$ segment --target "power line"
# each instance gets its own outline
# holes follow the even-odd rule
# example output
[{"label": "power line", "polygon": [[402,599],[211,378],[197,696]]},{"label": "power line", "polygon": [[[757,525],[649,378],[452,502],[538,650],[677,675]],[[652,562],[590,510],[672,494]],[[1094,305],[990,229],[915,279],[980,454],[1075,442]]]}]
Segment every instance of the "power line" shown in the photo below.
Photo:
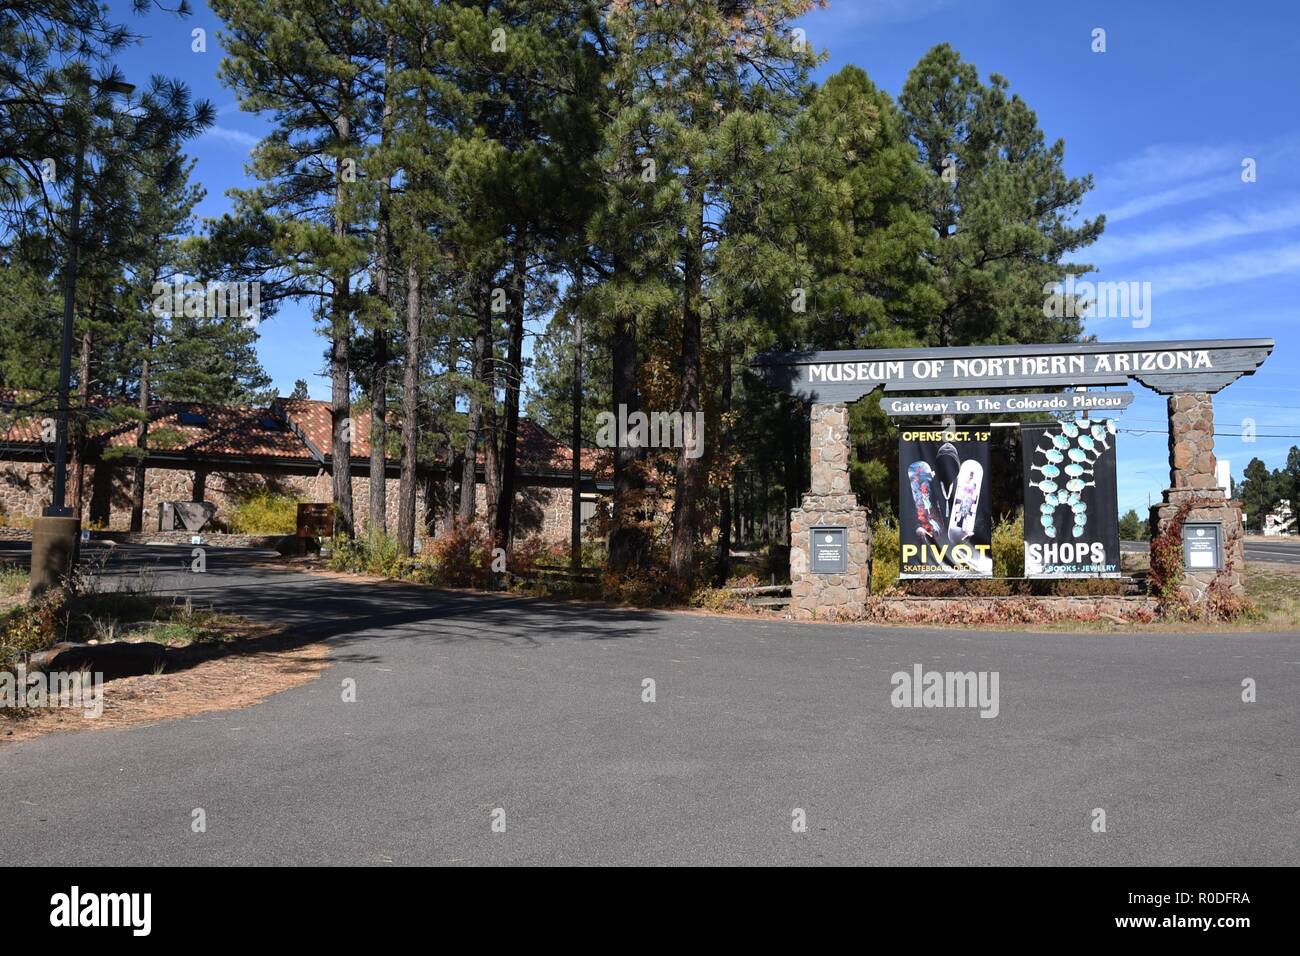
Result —
[{"label": "power line", "polygon": [[[1275,438],[1288,439],[1295,439],[1300,438],[1300,434],[1256,434],[1249,436],[1237,433],[1216,433],[1211,437],[1236,438],[1240,439],[1248,437],[1255,439]],[[1168,434],[1168,429],[1137,429],[1121,428],[1116,431],[1139,435],[1160,434]]]}]

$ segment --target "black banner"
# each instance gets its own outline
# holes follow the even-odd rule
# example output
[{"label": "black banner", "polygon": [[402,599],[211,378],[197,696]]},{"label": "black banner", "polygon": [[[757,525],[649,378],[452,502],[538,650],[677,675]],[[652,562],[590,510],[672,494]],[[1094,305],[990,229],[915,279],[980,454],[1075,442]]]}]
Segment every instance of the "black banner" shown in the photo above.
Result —
[{"label": "black banner", "polygon": [[1044,425],[1021,426],[1024,494],[1025,577],[1034,578],[1119,577],[1121,572],[1116,481],[1116,440],[1114,420],[1075,420]]},{"label": "black banner", "polygon": [[940,429],[905,430],[900,433],[900,578],[992,577],[990,496],[988,492],[989,432],[960,428],[946,432]]}]

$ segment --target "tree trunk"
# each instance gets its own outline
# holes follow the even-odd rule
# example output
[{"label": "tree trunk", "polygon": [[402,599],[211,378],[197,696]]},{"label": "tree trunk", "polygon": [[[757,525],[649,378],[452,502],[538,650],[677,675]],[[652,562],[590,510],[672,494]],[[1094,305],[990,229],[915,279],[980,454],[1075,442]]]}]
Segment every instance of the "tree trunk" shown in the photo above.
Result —
[{"label": "tree trunk", "polygon": [[[489,398],[483,394],[482,384],[486,377],[485,369],[491,349],[491,334],[490,289],[484,280],[477,284],[476,305],[476,327],[473,356],[472,377],[473,383],[470,394],[465,451],[462,472],[459,524],[466,525],[474,523],[476,515],[477,461],[479,439],[485,417],[484,410]],[[485,452],[485,478],[487,474],[487,457]]]},{"label": "tree trunk", "polygon": [[[330,366],[331,370],[332,478],[335,513],[335,533],[351,539],[355,535],[351,474],[350,346],[351,326],[350,303],[350,279],[346,270],[338,270],[332,277]],[[345,186],[343,164],[339,161],[336,165],[336,187],[333,234],[340,242],[346,237],[348,224],[345,218]],[[350,138],[350,123],[347,110],[349,105],[345,98],[337,122],[337,137],[341,144],[347,145]]]},{"label": "tree trunk", "polygon": [[[386,484],[387,402],[389,351],[387,313],[390,303],[391,238],[390,225],[390,211],[391,177],[380,181],[376,236],[375,290],[382,306],[373,332],[374,352],[371,385],[371,411],[369,487],[369,522],[371,528],[381,533],[387,530]],[[394,66],[395,37],[390,34],[387,39],[385,59],[385,88],[380,140],[380,149],[389,145],[392,131],[393,97],[390,80]]]},{"label": "tree trunk", "polygon": [[375,354],[371,394],[370,465],[369,526],[374,532],[381,533],[386,532],[386,483],[387,405],[386,401],[387,383],[388,349],[387,334],[383,328],[376,328],[373,335]]},{"label": "tree trunk", "polygon": [[573,360],[571,402],[571,453],[572,457],[571,494],[570,560],[571,570],[576,573],[581,567],[581,475],[583,354],[582,284],[583,278],[581,264],[574,273],[574,303]]},{"label": "tree trunk", "polygon": [[[727,477],[718,490],[719,518],[719,529],[715,584],[720,587],[725,585],[730,573],[730,554],[732,530],[730,481]],[[732,359],[729,342],[724,339],[722,344],[723,358],[719,435],[721,468],[724,476],[729,476],[730,434],[727,415],[731,411],[732,393]]]},{"label": "tree trunk", "polygon": [[[616,444],[613,457],[613,524],[608,547],[608,562],[611,570],[621,571],[644,564],[646,543],[645,535],[641,528],[634,525],[634,498],[638,498],[644,484],[637,465],[643,450]],[[639,409],[639,396],[637,386],[637,320],[634,314],[619,309],[614,312],[612,323],[612,398],[615,416],[623,409],[628,416]],[[625,268],[616,260],[614,269],[616,276]]]},{"label": "tree trunk", "polygon": [[[456,525],[458,516],[457,477],[460,472],[460,465],[457,450],[452,439],[451,422],[445,422],[446,443],[444,453],[443,511],[444,531],[452,530]],[[446,367],[453,374],[457,368],[459,357],[459,342],[454,328],[449,325]],[[449,414],[454,410],[456,401],[454,395],[449,404]]]},{"label": "tree trunk", "polygon": [[149,426],[150,382],[150,364],[147,356],[152,347],[152,334],[146,342],[146,357],[142,360],[138,407],[143,417],[137,427],[136,445],[137,455],[134,467],[132,490],[132,505],[129,530],[137,533],[143,531],[143,517],[145,501],[145,483],[147,478],[146,455]]},{"label": "tree trunk", "polygon": [[[85,486],[85,459],[87,451],[87,417],[89,402],[90,356],[92,344],[92,332],[87,328],[82,337],[78,368],[78,384],[77,393],[79,410],[75,420],[72,445],[74,456],[72,490],[74,512],[79,522],[83,515],[83,501]],[[93,305],[91,311],[92,316],[94,312]]]},{"label": "tree trunk", "polygon": [[494,524],[496,539],[509,554],[513,536],[512,517],[515,489],[519,411],[522,377],[522,348],[525,320],[527,250],[525,244],[525,236],[521,229],[513,249],[510,330],[507,363],[507,380],[505,392],[505,419],[501,449],[501,482]]},{"label": "tree trunk", "polygon": [[422,298],[421,279],[417,265],[413,258],[407,268],[406,340],[403,376],[401,448],[401,472],[399,483],[398,541],[401,554],[410,555],[414,549],[417,452],[418,403]]},{"label": "tree trunk", "polygon": [[[684,437],[693,433],[695,415],[700,409],[701,311],[702,274],[703,202],[699,184],[692,182],[688,187],[687,201],[690,215],[683,258],[683,320],[681,354],[682,361],[680,399]],[[694,443],[687,439],[678,453],[675,478],[670,572],[682,585],[690,586],[693,574],[693,556],[696,528],[696,510],[701,458],[689,458],[687,446]],[[702,436],[696,435],[694,441],[701,442]]]}]

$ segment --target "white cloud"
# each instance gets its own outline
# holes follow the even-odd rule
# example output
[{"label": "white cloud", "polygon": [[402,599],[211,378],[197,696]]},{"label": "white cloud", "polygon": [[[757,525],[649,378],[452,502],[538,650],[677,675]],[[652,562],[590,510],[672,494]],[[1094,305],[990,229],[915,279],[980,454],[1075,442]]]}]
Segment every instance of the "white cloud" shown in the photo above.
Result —
[{"label": "white cloud", "polygon": [[1146,271],[1142,278],[1152,283],[1153,296],[1169,292],[1207,288],[1265,278],[1276,275],[1294,273],[1300,274],[1300,242],[1261,249],[1255,249],[1187,262]]},{"label": "white cloud", "polygon": [[1224,176],[1187,183],[1164,190],[1136,197],[1101,210],[1105,213],[1108,225],[1138,216],[1159,209],[1188,202],[1224,192],[1242,184],[1229,176]]},{"label": "white cloud", "polygon": [[1217,213],[1184,223],[1176,223],[1128,236],[1106,234],[1088,250],[1089,259],[1098,263],[1121,261],[1173,250],[1214,243],[1227,239],[1290,228],[1300,224],[1300,198],[1294,198],[1267,209],[1259,208],[1241,214]]},{"label": "white cloud", "polygon": [[814,30],[819,27],[833,27],[837,29],[871,23],[898,22],[924,18],[954,5],[955,0],[833,0],[827,8],[812,11],[806,16],[810,38],[815,40]]},{"label": "white cloud", "polygon": [[1099,187],[1119,191],[1155,185],[1176,183],[1212,174],[1229,174],[1240,171],[1240,161],[1244,154],[1239,147],[1219,145],[1214,147],[1178,145],[1153,145],[1147,147],[1135,156],[1119,161],[1097,177]]},{"label": "white cloud", "polygon": [[203,132],[203,136],[209,136],[229,142],[251,149],[259,142],[259,137],[243,131],[217,125],[213,125]]}]

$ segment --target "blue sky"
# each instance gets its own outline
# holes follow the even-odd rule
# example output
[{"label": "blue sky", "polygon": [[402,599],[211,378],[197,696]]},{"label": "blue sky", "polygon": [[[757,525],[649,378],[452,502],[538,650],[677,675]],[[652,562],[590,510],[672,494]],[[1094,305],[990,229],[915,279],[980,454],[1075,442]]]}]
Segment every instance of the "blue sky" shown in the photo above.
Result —
[{"label": "blue sky", "polygon": [[[1300,437],[1300,431],[1300,348],[1300,108],[1295,70],[1300,60],[1300,6],[1289,0],[1230,5],[1208,1],[1044,3],[1040,0],[841,0],[801,20],[811,43],[829,53],[822,76],[852,62],[866,70],[877,85],[897,96],[909,70],[935,43],[948,42],[982,73],[1000,72],[1035,111],[1048,139],[1064,138],[1068,173],[1095,175],[1096,187],[1084,204],[1084,215],[1108,214],[1104,238],[1077,257],[1099,268],[1089,279],[1151,283],[1150,325],[1140,329],[1122,317],[1091,321],[1088,329],[1104,341],[1272,336],[1278,345],[1263,369],[1215,396],[1216,432],[1238,434],[1251,418],[1258,434],[1253,442],[1218,436],[1217,455],[1230,461],[1236,479],[1253,456],[1276,468]],[[120,60],[128,78],[139,84],[155,71],[180,78],[218,107],[217,125],[189,147],[198,162],[196,176],[209,192],[198,214],[216,216],[230,207],[224,191],[247,182],[242,169],[264,123],[238,110],[233,94],[219,84],[219,21],[201,0],[185,22],[156,13],[139,20],[118,0],[112,7],[146,39]],[[1165,399],[1135,384],[1137,399],[1121,420],[1119,490],[1121,510],[1144,508],[1168,483]],[[304,377],[314,397],[328,397],[320,340],[304,310],[290,308],[262,326],[259,358],[283,394]],[[191,52],[191,29],[207,29],[208,52]],[[1255,159],[1256,182],[1242,182],[1242,160]],[[1093,53],[1093,30],[1105,29],[1106,52]]]}]

